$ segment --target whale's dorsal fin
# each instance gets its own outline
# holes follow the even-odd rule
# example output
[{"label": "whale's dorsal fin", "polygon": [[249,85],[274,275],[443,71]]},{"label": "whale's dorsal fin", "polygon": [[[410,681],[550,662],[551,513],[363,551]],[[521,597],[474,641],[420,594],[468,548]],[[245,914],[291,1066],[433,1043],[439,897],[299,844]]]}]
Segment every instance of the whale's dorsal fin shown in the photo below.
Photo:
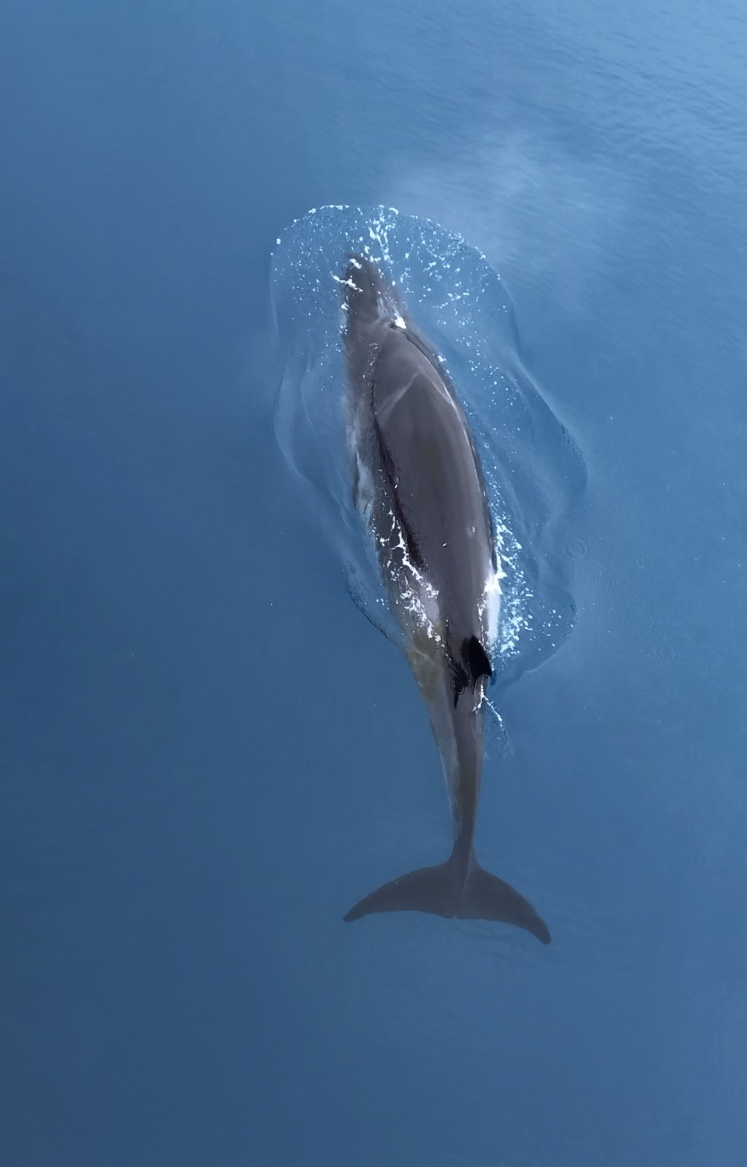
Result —
[{"label": "whale's dorsal fin", "polygon": [[464,639],[462,643],[461,660],[455,660],[452,656],[451,661],[453,675],[452,682],[452,687],[454,695],[454,706],[456,707],[459,697],[468,686],[474,693],[478,682],[484,676],[491,677],[493,672],[489,657],[482,643],[476,635]]},{"label": "whale's dorsal fin", "polygon": [[473,689],[482,676],[491,677],[493,672],[489,657],[481,641],[474,635],[462,641],[462,656],[469,681]]}]

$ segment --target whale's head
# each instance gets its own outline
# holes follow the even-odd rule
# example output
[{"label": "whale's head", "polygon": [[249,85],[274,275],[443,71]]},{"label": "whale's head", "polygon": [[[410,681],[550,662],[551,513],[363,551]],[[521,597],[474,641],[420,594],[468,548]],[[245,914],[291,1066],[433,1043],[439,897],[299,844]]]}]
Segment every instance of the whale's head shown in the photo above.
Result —
[{"label": "whale's head", "polygon": [[401,312],[399,300],[392,284],[384,277],[376,263],[364,254],[354,254],[349,257],[342,282],[343,294],[343,307],[347,315],[347,331],[353,332],[398,318]]}]

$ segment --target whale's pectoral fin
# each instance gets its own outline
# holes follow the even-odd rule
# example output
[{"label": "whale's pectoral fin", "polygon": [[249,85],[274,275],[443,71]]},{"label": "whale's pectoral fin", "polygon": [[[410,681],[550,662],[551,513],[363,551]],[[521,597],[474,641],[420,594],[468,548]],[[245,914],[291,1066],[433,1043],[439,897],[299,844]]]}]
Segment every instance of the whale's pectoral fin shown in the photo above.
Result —
[{"label": "whale's pectoral fin", "polygon": [[465,880],[462,866],[453,855],[446,863],[414,871],[384,885],[356,904],[343,918],[349,922],[371,914],[395,911],[420,911],[448,918],[481,919],[506,922],[527,930],[545,944],[551,943],[549,930],[530,903],[506,882],[486,871],[473,858]]}]

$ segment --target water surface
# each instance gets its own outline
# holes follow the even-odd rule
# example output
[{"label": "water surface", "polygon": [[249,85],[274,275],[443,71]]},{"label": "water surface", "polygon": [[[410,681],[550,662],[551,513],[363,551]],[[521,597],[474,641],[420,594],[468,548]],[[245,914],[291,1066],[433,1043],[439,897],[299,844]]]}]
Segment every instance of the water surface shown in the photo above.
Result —
[{"label": "water surface", "polygon": [[[745,763],[745,394],[747,18],[736,2],[632,5],[616,11],[579,0],[508,5],[326,3],[133,5],[11,0],[0,14],[1,157],[0,356],[2,955],[0,1151],[12,1167],[317,1164],[549,1167],[741,1167],[746,1158],[747,936],[739,904],[747,878]],[[417,264],[396,263],[487,430],[498,418],[472,340],[485,340],[490,366],[526,378],[551,432],[538,442],[541,472],[559,485],[558,523],[533,532],[535,478],[517,446],[522,488],[503,501],[529,559],[573,601],[562,639],[506,685],[500,703],[508,746],[493,745],[486,766],[478,838],[481,856],[539,906],[554,935],[549,949],[509,929],[402,914],[343,925],[341,915],[357,897],[396,873],[447,854],[449,827],[437,755],[407,664],[350,601],[339,542],[328,537],[316,487],[297,483],[276,440],[278,390],[295,346],[278,346],[270,293],[285,228],[324,205],[397,207],[408,222],[430,221],[477,252],[514,307],[520,369],[505,365],[504,334],[480,324],[464,344],[459,307],[440,319]],[[585,486],[558,444],[562,424],[585,466]],[[323,355],[333,310],[312,342]],[[290,288],[290,341],[300,302]]]}]

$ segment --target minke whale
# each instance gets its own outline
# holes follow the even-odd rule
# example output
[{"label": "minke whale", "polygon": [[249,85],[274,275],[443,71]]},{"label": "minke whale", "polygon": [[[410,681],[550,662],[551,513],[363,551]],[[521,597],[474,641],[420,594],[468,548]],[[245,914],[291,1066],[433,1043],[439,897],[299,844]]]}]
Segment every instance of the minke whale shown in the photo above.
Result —
[{"label": "minke whale", "polygon": [[450,794],[454,837],[452,855],[440,865],[415,870],[381,886],[353,907],[344,918],[350,922],[373,913],[416,910],[451,918],[503,921],[525,929],[547,945],[551,933],[530,903],[508,884],[479,865],[473,848],[484,748],[484,708],[487,684],[492,674],[490,647],[496,634],[500,594],[500,574],[493,527],[479,458],[466,417],[440,357],[414,322],[395,289],[372,260],[363,255],[351,255],[343,278],[343,342],[347,380],[346,411],[348,452],[355,503],[369,527],[390,604],[403,634],[405,651],[428,710]]}]

